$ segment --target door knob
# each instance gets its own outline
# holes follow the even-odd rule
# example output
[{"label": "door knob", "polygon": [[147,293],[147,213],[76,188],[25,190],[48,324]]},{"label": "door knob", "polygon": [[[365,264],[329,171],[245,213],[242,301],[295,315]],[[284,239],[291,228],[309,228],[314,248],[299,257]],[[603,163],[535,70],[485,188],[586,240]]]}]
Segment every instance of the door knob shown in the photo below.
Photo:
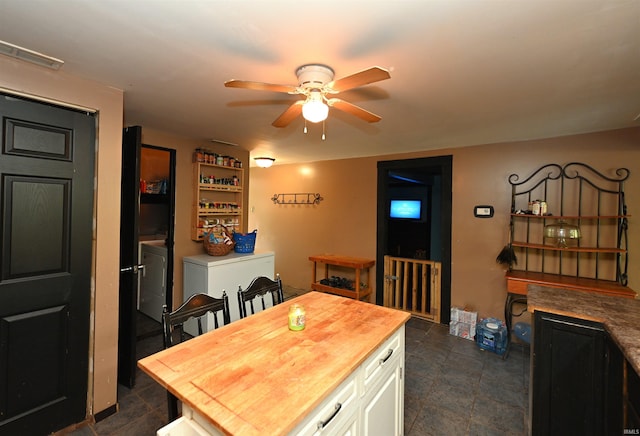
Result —
[{"label": "door knob", "polygon": [[121,268],[120,272],[133,272],[134,274],[139,272],[139,271],[144,269],[144,264],[138,264],[140,265],[135,265]]}]

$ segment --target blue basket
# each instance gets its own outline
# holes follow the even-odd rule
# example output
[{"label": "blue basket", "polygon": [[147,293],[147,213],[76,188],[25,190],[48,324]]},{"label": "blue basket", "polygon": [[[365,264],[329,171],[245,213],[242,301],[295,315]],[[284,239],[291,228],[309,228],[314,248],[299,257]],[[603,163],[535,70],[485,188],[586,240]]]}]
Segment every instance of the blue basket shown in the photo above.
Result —
[{"label": "blue basket", "polygon": [[235,246],[234,251],[238,253],[253,253],[255,248],[255,244],[257,232],[257,229],[252,232],[248,233],[233,233],[233,238],[235,242]]}]

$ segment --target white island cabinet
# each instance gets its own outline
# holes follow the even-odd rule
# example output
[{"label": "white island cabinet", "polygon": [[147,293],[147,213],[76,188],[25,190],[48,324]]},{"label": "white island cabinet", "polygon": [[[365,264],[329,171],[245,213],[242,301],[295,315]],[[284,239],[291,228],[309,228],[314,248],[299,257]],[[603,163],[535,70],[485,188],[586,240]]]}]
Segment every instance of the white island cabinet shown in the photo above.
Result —
[{"label": "white island cabinet", "polygon": [[[254,278],[260,276],[265,276],[271,279],[275,279],[275,256],[273,252],[266,252],[245,254],[233,252],[225,256],[211,256],[207,254],[183,257],[183,302],[195,293],[206,293],[216,298],[221,298],[223,290],[227,293],[229,300],[231,322],[240,319],[237,299],[237,291],[239,286],[246,288]],[[186,325],[186,330],[189,334],[196,335],[195,323]],[[213,326],[207,326],[206,331],[212,330]]]},{"label": "white island cabinet", "polygon": [[[403,434],[405,323],[411,317],[408,313],[342,297],[316,292],[309,292],[284,303],[202,335],[139,361],[141,369],[179,398],[182,403],[183,416],[159,430],[157,435],[239,435],[243,436],[282,435],[340,435],[399,436]],[[301,331],[288,330],[288,311],[291,304],[300,304],[306,308],[306,328]]]},{"label": "white island cabinet", "polygon": [[404,387],[402,372],[404,367],[405,329],[403,324],[385,343],[377,348],[368,359],[355,370],[352,375],[336,389],[290,434],[299,436],[314,435],[335,435],[399,436],[403,435],[404,413]]}]

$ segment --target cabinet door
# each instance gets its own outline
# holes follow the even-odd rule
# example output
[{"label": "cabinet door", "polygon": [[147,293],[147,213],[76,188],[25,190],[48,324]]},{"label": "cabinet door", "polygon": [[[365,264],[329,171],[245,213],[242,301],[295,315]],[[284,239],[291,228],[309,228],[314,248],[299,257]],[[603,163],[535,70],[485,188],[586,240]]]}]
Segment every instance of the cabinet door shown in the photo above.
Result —
[{"label": "cabinet door", "polygon": [[626,380],[626,415],[624,418],[624,428],[629,429],[640,429],[640,376],[635,371],[629,362],[625,362],[627,375]]},{"label": "cabinet door", "polygon": [[348,378],[313,411],[290,434],[298,436],[342,435],[357,434],[358,416],[358,378],[356,372]]},{"label": "cabinet door", "polygon": [[369,436],[374,435],[385,436],[402,435],[403,431],[403,398],[402,369],[402,359],[398,356],[389,362],[383,373],[379,384],[372,386],[366,395],[364,399],[362,411],[363,420],[362,425],[362,433]]},{"label": "cabinet door", "polygon": [[604,421],[606,389],[605,364],[605,332],[600,324],[541,312],[535,312],[534,349],[532,360],[532,435],[563,435],[568,434],[597,435],[606,434]]},{"label": "cabinet door", "polygon": [[359,427],[359,418],[358,413],[353,412],[345,421],[343,425],[332,434],[339,436],[356,436],[360,434]]}]

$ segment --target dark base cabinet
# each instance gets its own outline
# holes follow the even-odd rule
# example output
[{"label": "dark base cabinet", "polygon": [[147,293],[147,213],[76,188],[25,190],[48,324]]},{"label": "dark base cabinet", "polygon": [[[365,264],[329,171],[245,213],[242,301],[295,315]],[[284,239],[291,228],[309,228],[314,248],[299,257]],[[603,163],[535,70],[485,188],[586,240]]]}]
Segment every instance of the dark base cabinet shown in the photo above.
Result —
[{"label": "dark base cabinet", "polygon": [[532,357],[532,384],[531,429],[532,435],[589,435],[622,434],[623,414],[623,403],[622,382],[624,359],[617,346],[610,341],[602,325],[594,322],[536,311],[534,325],[534,347]]},{"label": "dark base cabinet", "polygon": [[631,365],[627,361],[625,370],[626,370],[625,416],[625,424],[624,428],[628,431],[628,434],[637,434],[640,430],[640,378]]}]

